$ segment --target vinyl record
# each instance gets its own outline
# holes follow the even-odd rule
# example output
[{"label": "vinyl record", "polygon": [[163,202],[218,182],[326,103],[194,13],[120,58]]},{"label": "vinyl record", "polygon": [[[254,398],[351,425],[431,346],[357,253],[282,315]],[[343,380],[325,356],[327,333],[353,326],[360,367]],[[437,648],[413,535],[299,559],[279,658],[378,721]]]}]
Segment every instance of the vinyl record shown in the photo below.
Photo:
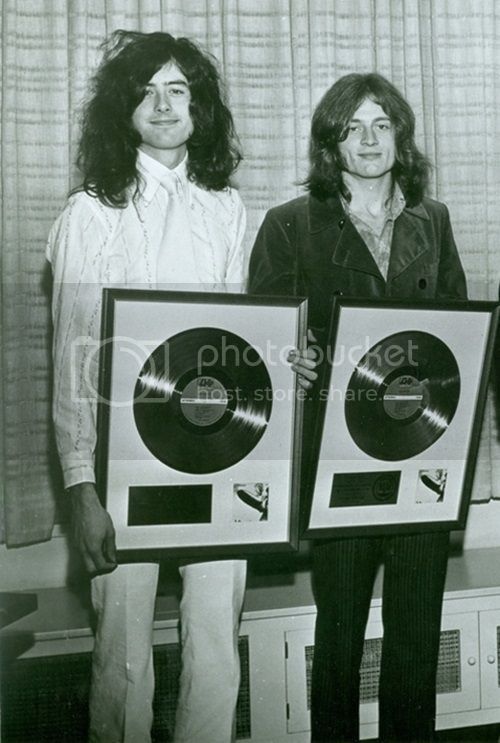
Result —
[{"label": "vinyl record", "polygon": [[147,360],[138,376],[134,393],[134,417],[138,432],[149,451],[159,460],[173,469],[190,474],[204,474],[218,471],[234,465],[252,451],[263,435],[270,417],[272,405],[272,385],[265,363],[255,348],[234,333],[216,328],[193,328],[173,336],[158,346]]},{"label": "vinyl record", "polygon": [[444,434],[453,418],[458,404],[460,392],[460,374],[454,355],[445,343],[433,335],[418,331],[408,331],[391,335],[375,345],[362,357],[350,379],[346,393],[345,410],[346,423],[353,440],[362,451],[377,459],[389,461],[403,460],[419,454],[430,446]]}]

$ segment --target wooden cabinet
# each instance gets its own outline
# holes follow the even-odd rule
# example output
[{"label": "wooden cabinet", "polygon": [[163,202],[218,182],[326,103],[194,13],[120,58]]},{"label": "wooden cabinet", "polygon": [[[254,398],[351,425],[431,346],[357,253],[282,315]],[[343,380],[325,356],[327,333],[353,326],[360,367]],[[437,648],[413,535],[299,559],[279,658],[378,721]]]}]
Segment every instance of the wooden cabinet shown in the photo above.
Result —
[{"label": "wooden cabinet", "polygon": [[[309,714],[310,682],[314,643],[315,609],[307,570],[274,576],[248,588],[241,628],[239,645],[242,668],[242,678],[237,716],[237,739],[251,743],[306,743],[309,739]],[[441,640],[437,680],[437,726],[441,729],[500,723],[500,549],[471,550],[450,560],[443,610]],[[73,594],[56,589],[38,592],[38,612],[15,623],[16,631],[32,632],[33,646],[8,668],[11,678],[3,686],[8,719],[22,725],[29,717],[27,710],[35,711],[47,722],[51,714],[60,731],[64,729],[64,715],[69,715],[68,728],[75,737],[78,715],[83,739],[92,636],[88,614]],[[158,600],[154,632],[156,677],[155,730],[162,740],[170,740],[177,691],[179,663],[177,603],[172,595]],[[381,610],[381,579],[379,575],[375,589],[368,621],[361,673],[361,736],[365,739],[377,737],[377,702],[382,633]],[[20,701],[22,709],[11,708]],[[34,738],[20,736],[28,743]],[[32,729],[36,729],[36,721],[31,720]]]},{"label": "wooden cabinet", "polygon": [[479,636],[481,680],[481,706],[486,709],[500,709],[500,609],[491,609],[479,612]]},{"label": "wooden cabinet", "polygon": [[[460,726],[457,716],[466,711],[478,711],[481,704],[481,685],[478,628],[479,617],[477,611],[443,615],[437,681],[437,702],[438,716],[453,715]],[[306,628],[285,631],[285,668],[288,717],[287,722],[287,734],[306,733],[309,728],[310,676],[314,651],[313,622],[314,617],[310,617]],[[383,632],[378,610],[373,610],[367,627],[361,673],[360,698],[361,702],[360,713],[361,734],[364,739],[376,737],[378,713],[377,698]],[[500,699],[497,705],[500,720]]]},{"label": "wooden cabinet", "polygon": [[[443,610],[440,648],[437,678],[437,728],[444,729],[499,723],[500,732],[500,549],[473,550],[450,560]],[[251,721],[258,715],[258,730],[252,725],[252,743],[306,743],[309,739],[309,711],[311,670],[314,651],[315,606],[294,601],[294,592],[289,590],[290,607],[284,608],[277,596],[278,607],[257,613],[247,612],[241,629],[249,635],[250,683],[253,694]],[[383,629],[381,619],[381,577],[375,591],[366,631],[364,655],[361,668],[360,709],[361,738],[368,739],[377,737],[378,703],[378,683]],[[259,646],[258,663],[254,664],[254,642]],[[266,698],[265,707],[259,707],[258,698]],[[304,596],[304,584],[296,590]]]}]

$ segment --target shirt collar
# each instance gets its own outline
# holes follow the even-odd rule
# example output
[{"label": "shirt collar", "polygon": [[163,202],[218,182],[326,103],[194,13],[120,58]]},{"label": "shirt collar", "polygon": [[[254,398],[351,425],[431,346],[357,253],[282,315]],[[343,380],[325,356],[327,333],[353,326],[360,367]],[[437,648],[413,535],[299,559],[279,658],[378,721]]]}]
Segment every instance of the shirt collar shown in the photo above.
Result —
[{"label": "shirt collar", "polygon": [[188,185],[187,166],[187,152],[183,159],[175,168],[171,169],[167,167],[138,148],[137,163],[138,171],[141,177],[140,195],[147,205],[151,202],[162,182],[167,178],[170,180],[176,178],[179,182],[184,191]]},{"label": "shirt collar", "polygon": [[405,198],[401,189],[397,181],[396,180],[394,187],[392,197],[389,206],[388,210],[392,219],[394,220],[402,213],[406,206]]},{"label": "shirt collar", "polygon": [[[395,181],[391,196],[389,200],[387,211],[387,217],[392,220],[395,221],[398,216],[402,213],[406,206],[405,198],[401,189],[397,181]],[[341,203],[346,213],[351,214],[349,206],[349,203],[341,193],[340,195]]]}]

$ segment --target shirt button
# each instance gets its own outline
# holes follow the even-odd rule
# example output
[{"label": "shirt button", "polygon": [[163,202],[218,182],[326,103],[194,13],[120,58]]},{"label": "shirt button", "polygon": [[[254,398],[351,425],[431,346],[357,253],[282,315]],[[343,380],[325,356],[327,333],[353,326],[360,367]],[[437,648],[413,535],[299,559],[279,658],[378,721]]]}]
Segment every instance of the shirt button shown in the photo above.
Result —
[{"label": "shirt button", "polygon": [[419,289],[424,290],[427,286],[427,281],[425,278],[421,278],[420,280],[419,278],[418,285]]},{"label": "shirt button", "polygon": [[341,230],[344,227],[345,223],[345,218],[344,220],[343,218],[339,220],[338,225]]}]

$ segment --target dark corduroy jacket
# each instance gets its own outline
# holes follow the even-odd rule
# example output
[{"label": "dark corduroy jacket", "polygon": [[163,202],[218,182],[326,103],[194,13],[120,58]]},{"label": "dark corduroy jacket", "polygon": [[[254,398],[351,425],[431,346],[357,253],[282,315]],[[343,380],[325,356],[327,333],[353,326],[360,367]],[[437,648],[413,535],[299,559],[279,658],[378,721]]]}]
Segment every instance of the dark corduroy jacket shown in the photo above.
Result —
[{"label": "dark corduroy jacket", "polygon": [[427,198],[416,207],[404,209],[395,221],[387,281],[382,276],[369,250],[345,213],[339,197],[321,201],[310,195],[306,195],[269,210],[257,235],[250,262],[249,291],[256,294],[308,296],[309,312],[309,325],[321,337],[328,324],[334,295],[342,295],[359,299],[388,298],[412,300],[455,299],[466,297],[466,281],[454,240],[447,208],[444,204]]},{"label": "dark corduroy jacket", "polygon": [[[267,214],[257,235],[250,262],[249,291],[254,294],[303,296],[308,298],[308,323],[320,345],[326,344],[334,295],[341,295],[357,299],[394,299],[431,301],[437,299],[466,299],[466,281],[454,240],[447,208],[444,204],[427,198],[416,207],[404,209],[395,221],[387,281],[381,274],[370,251],[345,213],[339,197],[322,201],[306,195],[271,209]],[[314,430],[317,423],[318,401],[315,393],[306,405],[303,436],[302,482],[306,492],[314,459]]]}]

